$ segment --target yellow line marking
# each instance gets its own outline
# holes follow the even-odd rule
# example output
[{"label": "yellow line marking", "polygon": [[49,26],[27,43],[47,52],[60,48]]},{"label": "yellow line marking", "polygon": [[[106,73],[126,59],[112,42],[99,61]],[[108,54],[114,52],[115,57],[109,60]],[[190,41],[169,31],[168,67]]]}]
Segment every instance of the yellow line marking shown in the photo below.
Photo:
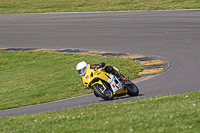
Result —
[{"label": "yellow line marking", "polygon": [[126,59],[133,59],[138,58],[142,58],[147,57],[143,55],[139,55],[135,54],[137,55],[124,55],[118,56],[118,57]]},{"label": "yellow line marking", "polygon": [[162,64],[166,64],[166,62],[162,60],[158,59],[159,60],[156,60],[144,61],[139,62],[143,65],[155,65]]},{"label": "yellow line marking", "polygon": [[9,48],[7,48],[0,48],[0,50],[5,50]]},{"label": "yellow line marking", "polygon": [[111,52],[101,51],[88,51],[86,52],[78,52],[81,54],[102,54],[109,53]]},{"label": "yellow line marking", "polygon": [[153,69],[150,69],[144,70],[141,72],[139,72],[139,75],[152,74],[159,73],[165,69],[163,68],[157,68]]},{"label": "yellow line marking", "polygon": [[36,50],[31,50],[29,51],[40,52],[54,52],[62,50],[66,50],[64,49],[34,49]]}]

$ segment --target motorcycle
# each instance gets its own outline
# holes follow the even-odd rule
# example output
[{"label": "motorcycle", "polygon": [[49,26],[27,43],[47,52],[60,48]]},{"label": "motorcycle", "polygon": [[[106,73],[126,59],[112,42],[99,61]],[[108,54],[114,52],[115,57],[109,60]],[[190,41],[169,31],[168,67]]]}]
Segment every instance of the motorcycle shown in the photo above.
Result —
[{"label": "motorcycle", "polygon": [[[136,96],[139,94],[139,90],[137,86],[132,82],[130,80],[126,81],[123,81],[112,74],[108,73],[102,68],[96,69],[92,69],[90,68],[90,64],[87,65],[87,70],[85,76],[82,77],[82,81],[85,86],[89,89],[93,90],[96,97],[100,97],[105,100],[111,100],[115,97],[123,96],[128,94],[130,96]],[[113,67],[115,70],[119,72],[119,70],[115,67]],[[125,83],[122,83],[123,82]]]}]

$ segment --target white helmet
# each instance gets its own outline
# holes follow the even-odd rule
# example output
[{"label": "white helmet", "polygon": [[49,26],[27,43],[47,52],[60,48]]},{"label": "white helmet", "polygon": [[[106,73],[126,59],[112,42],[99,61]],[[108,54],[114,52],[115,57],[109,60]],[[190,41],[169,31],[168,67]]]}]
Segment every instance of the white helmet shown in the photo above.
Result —
[{"label": "white helmet", "polygon": [[81,61],[83,62],[78,63],[76,67],[76,69],[78,72],[80,76],[84,76],[86,72],[87,68],[87,63],[85,61]]}]

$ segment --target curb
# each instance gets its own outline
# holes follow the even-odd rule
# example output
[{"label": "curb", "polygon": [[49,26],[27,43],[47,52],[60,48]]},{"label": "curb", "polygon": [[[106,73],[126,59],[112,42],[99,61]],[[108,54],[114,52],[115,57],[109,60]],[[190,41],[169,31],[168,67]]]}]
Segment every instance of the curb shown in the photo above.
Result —
[{"label": "curb", "polygon": [[172,67],[172,62],[162,57],[157,56],[153,55],[136,54],[119,52],[107,51],[86,50],[82,49],[70,49],[72,48],[66,49],[56,49],[36,48],[0,48],[0,51],[25,51],[44,52],[63,52],[70,53],[85,54],[96,55],[100,56],[117,57],[138,62],[146,67],[145,68],[145,69],[137,75],[144,76],[150,76],[150,77],[164,73]]}]

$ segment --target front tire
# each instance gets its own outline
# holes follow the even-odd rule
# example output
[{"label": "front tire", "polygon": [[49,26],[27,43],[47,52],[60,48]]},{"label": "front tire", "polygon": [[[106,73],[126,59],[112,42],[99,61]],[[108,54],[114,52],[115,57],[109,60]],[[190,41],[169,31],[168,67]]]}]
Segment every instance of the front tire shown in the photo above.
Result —
[{"label": "front tire", "polygon": [[139,94],[139,90],[137,86],[133,83],[131,84],[127,84],[128,95],[133,96],[137,96]]},{"label": "front tire", "polygon": [[92,86],[93,89],[95,94],[104,99],[105,100],[112,100],[114,96],[113,95],[112,91],[110,91],[110,90],[106,88],[106,91],[104,88],[101,84],[96,84]]}]

